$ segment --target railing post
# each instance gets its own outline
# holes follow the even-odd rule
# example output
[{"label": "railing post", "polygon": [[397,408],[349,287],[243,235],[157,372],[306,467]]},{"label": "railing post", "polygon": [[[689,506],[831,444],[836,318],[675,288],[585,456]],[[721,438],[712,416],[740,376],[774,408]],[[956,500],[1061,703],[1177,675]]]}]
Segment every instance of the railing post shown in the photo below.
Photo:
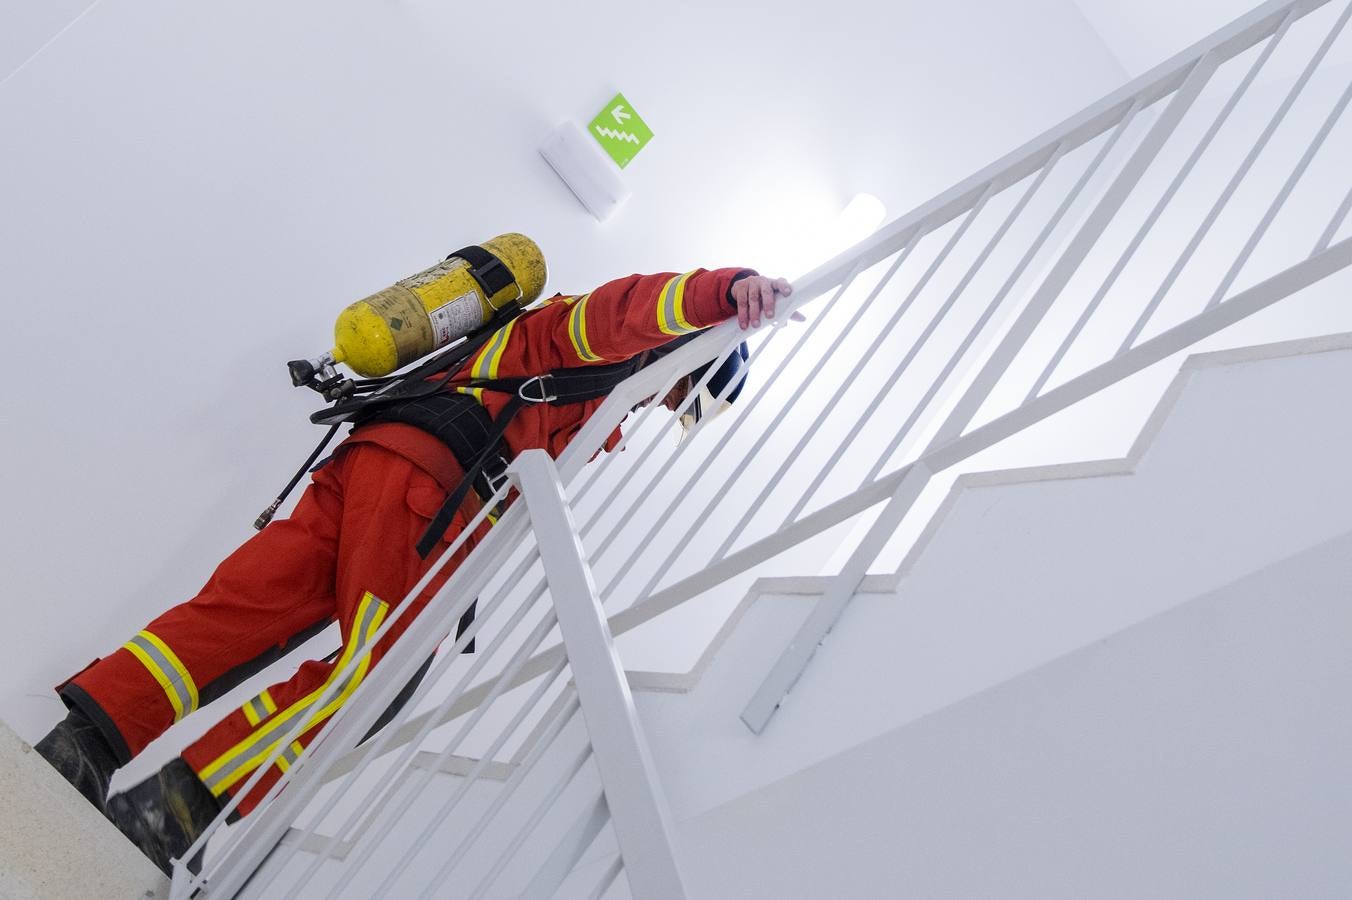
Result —
[{"label": "railing post", "polygon": [[530,515],[572,673],[633,896],[658,900],[682,900],[686,895],[674,851],[673,831],[670,816],[598,595],[554,462],[541,449],[522,453],[512,467]]}]

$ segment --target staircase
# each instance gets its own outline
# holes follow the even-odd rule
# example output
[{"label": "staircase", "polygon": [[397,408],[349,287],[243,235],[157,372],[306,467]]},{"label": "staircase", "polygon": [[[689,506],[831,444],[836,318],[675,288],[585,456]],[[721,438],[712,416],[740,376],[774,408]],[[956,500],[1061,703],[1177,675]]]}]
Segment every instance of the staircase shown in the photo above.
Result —
[{"label": "staircase", "polygon": [[[1215,897],[1343,897],[1352,877],[1344,840],[1352,814],[1352,725],[1344,714],[1352,680],[1346,637],[1352,624],[1352,532],[1347,532],[1034,668],[942,707],[914,702],[900,717],[911,721],[682,822],[680,831],[691,896],[800,898],[889,896],[1040,898]],[[853,645],[857,630],[832,637],[832,651]]]},{"label": "staircase", "polygon": [[[770,728],[753,735],[736,718],[776,656],[822,597],[822,579],[759,579],[695,669],[681,675],[631,671],[627,677],[675,821],[693,897],[878,897],[892,884],[905,896],[1215,896],[1332,895],[1352,874],[1334,836],[1352,819],[1352,793],[1328,787],[1352,782],[1352,725],[1335,714],[1352,685],[1344,638],[1352,611],[1352,506],[1310,497],[1352,497],[1352,420],[1323,413],[1339,406],[1352,373],[1352,333],[1193,356],[1177,376],[1129,456],[1118,460],[963,475],[900,572],[869,579]],[[613,834],[601,835],[559,893],[579,897],[617,853]],[[520,760],[501,760],[464,808],[466,824],[487,806]],[[461,759],[440,768],[441,791],[461,782],[474,760]],[[392,805],[412,817],[428,801],[402,792]],[[565,759],[540,765],[561,777]]]},{"label": "staircase", "polygon": [[129,842],[25,742],[4,725],[0,723],[0,809],[4,809],[7,825],[0,834],[0,896],[10,900],[60,900],[78,897],[124,898],[128,900],[162,900],[168,893],[168,880]]},{"label": "staircase", "polygon": [[[639,708],[676,818],[689,819],[850,750],[1218,590],[1352,532],[1352,505],[1333,498],[1352,498],[1352,417],[1338,415],[1352,371],[1352,333],[1338,336],[1199,355],[1187,361],[1128,458],[1037,469],[971,473],[960,478],[899,573],[876,577],[866,584],[770,726],[758,737],[736,721],[770,663],[821,596],[821,582],[764,579],[712,657],[678,693],[649,689],[646,676],[633,674]],[[1343,597],[1352,596],[1346,568],[1326,572],[1343,576]]]},{"label": "staircase", "polygon": [[[1349,821],[1348,726],[1331,714],[1347,694],[1346,634],[1352,426],[1343,415],[1352,351],[1349,334],[1198,354],[1279,305],[1347,296],[1352,195],[1346,122],[1349,0],[1271,0],[794,282],[801,327],[782,316],[752,338],[751,379],[736,408],[677,446],[659,410],[629,411],[742,340],[733,322],[714,328],[618,387],[557,461],[524,453],[511,477],[521,497],[279,783],[259,813],[209,832],[204,872],[174,871],[170,897],[517,897],[1228,896],[1331,893],[1352,874],[1333,843]],[[1010,446],[1058,447],[1042,459],[1087,458],[1065,444],[1090,421],[1136,438],[1125,458],[1010,469]],[[358,741],[430,654],[438,658],[410,705],[371,742]],[[1277,53],[1301,73],[1264,103],[1254,90]],[[627,448],[588,463],[621,420]],[[699,659],[686,674],[624,671],[632,669]],[[455,624],[477,597],[475,627],[456,641]],[[1156,411],[1128,426],[1127,407]]]}]

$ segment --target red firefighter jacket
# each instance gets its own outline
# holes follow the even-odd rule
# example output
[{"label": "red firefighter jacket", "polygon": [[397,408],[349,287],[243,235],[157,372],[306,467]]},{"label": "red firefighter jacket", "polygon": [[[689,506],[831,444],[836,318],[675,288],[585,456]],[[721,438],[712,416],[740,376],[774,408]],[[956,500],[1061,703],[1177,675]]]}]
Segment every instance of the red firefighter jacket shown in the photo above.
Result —
[{"label": "red firefighter jacket", "polygon": [[[453,377],[448,388],[472,393],[495,419],[511,397],[503,393],[463,387],[470,379],[526,377],[561,368],[616,363],[689,333],[717,324],[736,312],[729,288],[747,269],[729,268],[713,270],[698,269],[685,274],[633,275],[609,282],[589,293],[575,296],[558,295],[527,311],[499,330]],[[512,457],[528,449],[544,449],[556,458],[604,400],[600,399],[567,405],[529,404],[518,412],[503,437]],[[359,429],[343,443],[375,443],[400,454],[434,476],[449,492],[458,483],[461,469],[441,442],[414,427],[397,423],[379,423]],[[621,437],[618,429],[607,439],[606,450],[613,449]],[[469,504],[477,510],[472,491]]]}]

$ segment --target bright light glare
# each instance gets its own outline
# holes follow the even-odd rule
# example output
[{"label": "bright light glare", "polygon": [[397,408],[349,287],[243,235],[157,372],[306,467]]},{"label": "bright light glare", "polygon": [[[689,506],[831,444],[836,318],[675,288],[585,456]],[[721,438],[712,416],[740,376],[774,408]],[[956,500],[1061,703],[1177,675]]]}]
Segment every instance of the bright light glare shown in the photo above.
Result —
[{"label": "bright light glare", "polygon": [[860,193],[855,195],[837,217],[832,226],[824,259],[831,258],[869,236],[884,223],[887,213],[885,205],[877,196],[867,193]]},{"label": "bright light glare", "polygon": [[762,273],[795,278],[807,273],[870,235],[885,222],[887,211],[880,198],[868,193],[855,194],[843,209],[835,206],[837,195],[823,183],[800,179],[760,201],[760,216],[754,232],[746,237],[745,258],[756,260],[756,266]]}]

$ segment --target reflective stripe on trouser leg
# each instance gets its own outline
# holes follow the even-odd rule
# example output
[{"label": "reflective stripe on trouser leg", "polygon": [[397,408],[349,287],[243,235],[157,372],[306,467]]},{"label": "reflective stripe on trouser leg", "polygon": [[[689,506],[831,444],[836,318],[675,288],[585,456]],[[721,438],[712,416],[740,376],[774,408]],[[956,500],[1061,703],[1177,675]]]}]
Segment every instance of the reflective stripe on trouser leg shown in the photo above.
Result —
[{"label": "reflective stripe on trouser leg", "polygon": [[293,741],[289,747],[280,755],[276,763],[278,767],[282,772],[286,772],[296,761],[304,750],[304,746],[298,741]]},{"label": "reflective stripe on trouser leg", "polygon": [[256,726],[276,711],[277,707],[268,690],[264,689],[261,693],[247,701],[241,708],[247,720],[251,726]]},{"label": "reflective stripe on trouser leg", "polygon": [[[323,708],[314,708],[344,668],[370,640],[383,620],[388,606],[368,591],[361,600],[347,644],[329,676],[321,686],[270,718],[244,739],[211,762],[198,773],[204,784],[218,797],[243,779],[261,764],[296,725],[304,719],[303,734],[322,723],[344,704],[363,679],[370,666],[370,655],[365,656],[342,681]],[[292,752],[291,746],[278,761],[289,765],[299,753],[286,760],[284,755]]]},{"label": "reflective stripe on trouser leg", "polygon": [[147,630],[142,630],[124,645],[161,686],[173,708],[175,723],[198,707],[198,692],[192,677],[177,656],[163,641]]}]

